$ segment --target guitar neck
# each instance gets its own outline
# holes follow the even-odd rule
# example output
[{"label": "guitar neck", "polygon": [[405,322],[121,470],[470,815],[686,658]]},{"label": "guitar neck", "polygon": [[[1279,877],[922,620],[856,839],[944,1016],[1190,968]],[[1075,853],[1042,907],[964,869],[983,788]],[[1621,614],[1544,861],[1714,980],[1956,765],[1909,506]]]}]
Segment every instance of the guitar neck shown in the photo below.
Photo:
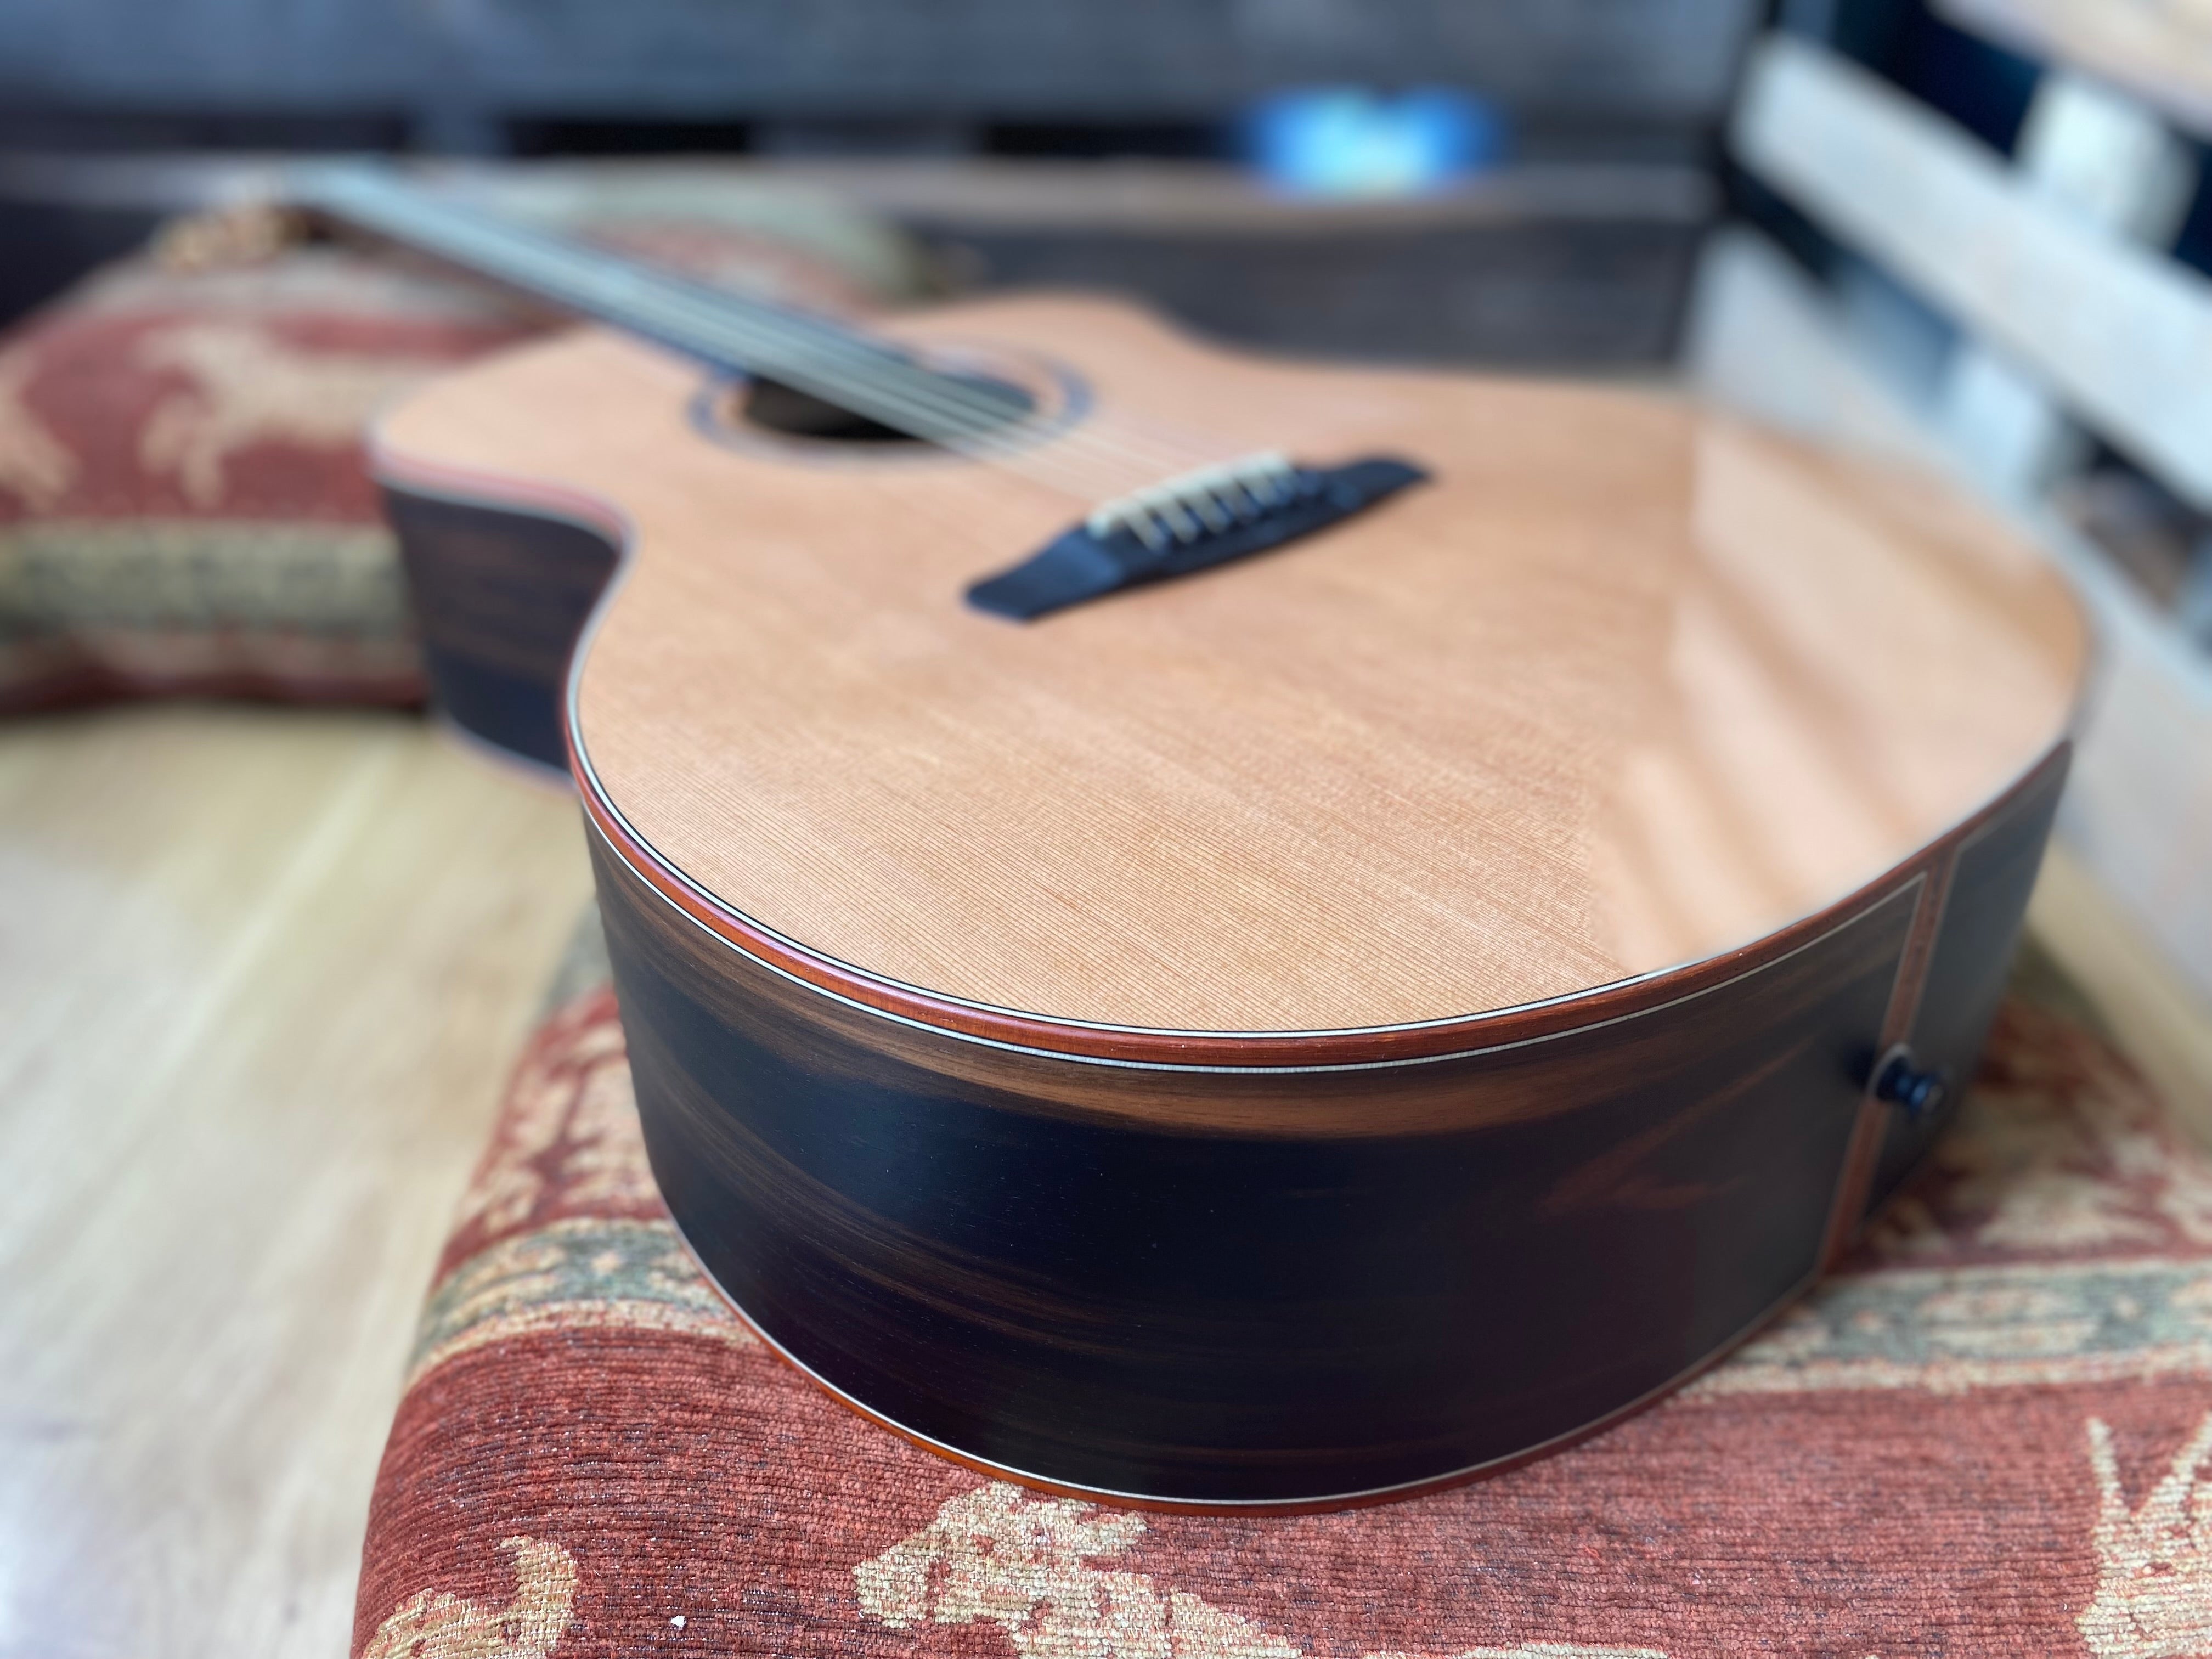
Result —
[{"label": "guitar neck", "polygon": [[719,369],[775,381],[913,435],[957,445],[1003,421],[1004,412],[979,405],[975,385],[927,368],[895,346],[823,316],[703,284],[531,228],[416,187],[377,168],[342,165],[304,173],[298,188],[303,204],[571,311],[645,337]]}]

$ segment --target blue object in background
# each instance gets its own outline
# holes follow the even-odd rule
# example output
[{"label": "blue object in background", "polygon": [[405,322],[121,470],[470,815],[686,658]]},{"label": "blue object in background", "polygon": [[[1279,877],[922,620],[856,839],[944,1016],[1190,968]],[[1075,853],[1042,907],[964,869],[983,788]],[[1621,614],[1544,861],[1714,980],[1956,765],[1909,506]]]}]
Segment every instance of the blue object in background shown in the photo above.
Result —
[{"label": "blue object in background", "polygon": [[1250,159],[1271,184],[1290,193],[1328,196],[1400,196],[1437,189],[1497,160],[1504,149],[1504,124],[1491,106],[1467,94],[1443,88],[1419,88],[1390,97],[1350,87],[1291,91],[1267,99],[1252,111],[1244,123]]}]

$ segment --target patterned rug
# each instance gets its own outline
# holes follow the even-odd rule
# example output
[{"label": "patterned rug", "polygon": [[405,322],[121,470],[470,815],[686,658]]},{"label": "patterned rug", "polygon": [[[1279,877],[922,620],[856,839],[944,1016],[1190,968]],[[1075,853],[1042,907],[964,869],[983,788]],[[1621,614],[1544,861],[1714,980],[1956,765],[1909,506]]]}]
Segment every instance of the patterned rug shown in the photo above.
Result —
[{"label": "patterned rug", "polygon": [[2145,1083],[2057,994],[2015,990],[1957,1133],[1849,1263],[1798,1309],[1686,1392],[1573,1450],[1490,1481],[1391,1505],[1314,1518],[1210,1519],[1135,1513],[1035,1495],[935,1459],[842,1409],[775,1358],[725,1310],[678,1245],[646,1172],[611,993],[573,981],[524,1055],[441,1262],[373,1503],[354,1650],[368,1659],[541,1659],[549,1655],[1014,1656],[1016,1659],[1607,1659],[1745,1654],[2093,1656],[2110,1659],[2212,1655],[2212,1164],[2179,1136]]},{"label": "patterned rug", "polygon": [[[360,437],[380,407],[429,376],[546,327],[550,319],[454,273],[395,257],[258,229],[276,216],[266,212],[210,216],[173,226],[156,251],[109,268],[0,338],[0,713],[127,696],[185,694],[407,704],[422,701],[424,685],[396,549],[363,463]],[[893,233],[810,198],[719,179],[709,168],[653,187],[653,174],[629,172],[598,186],[579,178],[546,199],[522,202],[554,226],[713,281],[840,310],[910,297],[921,280],[919,256]],[[544,198],[564,174],[538,178],[526,196]]]}]

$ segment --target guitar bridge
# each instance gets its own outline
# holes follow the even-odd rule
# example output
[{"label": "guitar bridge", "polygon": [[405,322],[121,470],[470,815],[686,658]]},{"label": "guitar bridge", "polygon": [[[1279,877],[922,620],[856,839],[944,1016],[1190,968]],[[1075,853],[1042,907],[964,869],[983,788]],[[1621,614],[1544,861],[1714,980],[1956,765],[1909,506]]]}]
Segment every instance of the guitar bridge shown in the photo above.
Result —
[{"label": "guitar bridge", "polygon": [[1428,475],[1412,464],[1389,457],[1370,458],[1329,468],[1301,467],[1277,452],[1263,452],[1231,463],[1201,468],[1103,504],[1020,565],[972,584],[965,594],[970,605],[992,614],[1024,621],[1127,587],[1188,574],[1285,544],[1357,514]]}]

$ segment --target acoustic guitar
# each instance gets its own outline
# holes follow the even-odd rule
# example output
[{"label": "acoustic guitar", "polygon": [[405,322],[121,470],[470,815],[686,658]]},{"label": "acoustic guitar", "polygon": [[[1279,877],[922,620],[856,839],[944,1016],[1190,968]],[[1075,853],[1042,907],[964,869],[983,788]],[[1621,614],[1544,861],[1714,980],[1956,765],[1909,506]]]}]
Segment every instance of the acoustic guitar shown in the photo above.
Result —
[{"label": "acoustic guitar", "polygon": [[650,1161],[682,1236],[744,1320],[793,1364],[865,1414],[980,1469],[1104,1499],[1232,1510],[1362,1502],[1501,1468],[1589,1434],[1683,1383],[1803,1291],[1923,1156],[1976,1064],[2060,791],[2086,652],[2076,604],[2037,554],[1929,479],[1812,451],[1659,390],[1276,362],[1215,349],[1117,301],[999,296],[857,326],[641,269],[361,173],[320,183],[324,207],[600,319],[462,370],[390,411],[374,435],[445,714],[486,742],[568,769],[581,799]]}]

